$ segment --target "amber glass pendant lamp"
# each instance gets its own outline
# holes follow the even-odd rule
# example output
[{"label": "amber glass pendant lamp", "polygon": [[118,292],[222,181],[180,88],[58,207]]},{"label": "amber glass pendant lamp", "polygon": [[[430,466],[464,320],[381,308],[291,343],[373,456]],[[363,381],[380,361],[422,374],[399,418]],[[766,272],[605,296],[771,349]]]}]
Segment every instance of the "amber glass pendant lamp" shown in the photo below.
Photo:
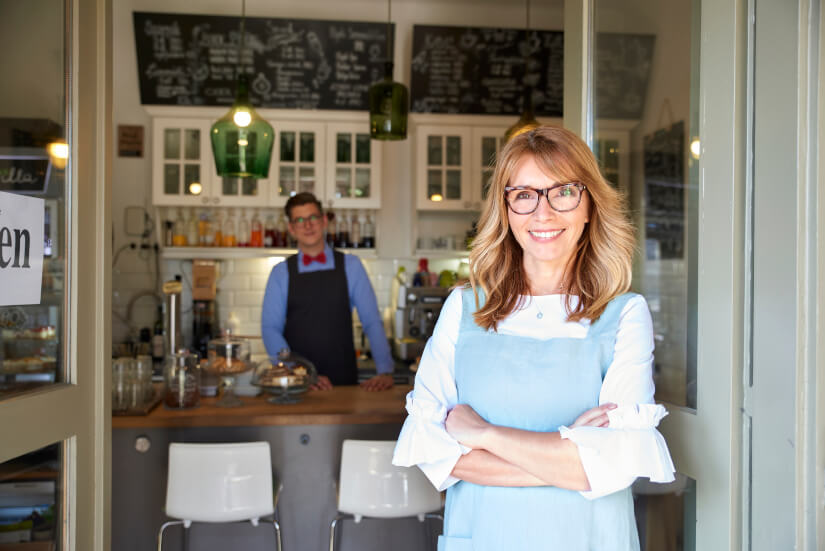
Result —
[{"label": "amber glass pendant lamp", "polygon": [[409,96],[407,88],[401,83],[393,81],[393,69],[391,41],[392,32],[391,21],[391,0],[388,0],[388,15],[386,37],[387,43],[386,50],[387,60],[385,64],[384,78],[371,86],[369,90],[370,130],[372,139],[383,140],[404,140],[407,136],[407,124],[409,104]]},{"label": "amber glass pendant lamp", "polygon": [[240,36],[238,62],[238,76],[235,101],[230,110],[211,126],[210,135],[217,173],[222,177],[267,178],[269,169],[274,138],[274,130],[268,122],[259,116],[253,107],[249,98],[249,84],[241,63],[244,46],[245,22],[245,0],[242,0],[242,16],[240,26]]}]

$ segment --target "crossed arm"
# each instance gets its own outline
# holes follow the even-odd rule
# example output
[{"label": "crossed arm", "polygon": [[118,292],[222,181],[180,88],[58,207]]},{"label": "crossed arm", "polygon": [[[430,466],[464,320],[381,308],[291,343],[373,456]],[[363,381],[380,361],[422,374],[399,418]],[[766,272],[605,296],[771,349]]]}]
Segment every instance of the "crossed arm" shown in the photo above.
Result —
[{"label": "crossed arm", "polygon": [[[577,491],[589,491],[590,486],[579,456],[576,444],[569,440],[562,439],[558,432],[534,432],[493,425],[485,421],[469,405],[461,404],[450,410],[445,423],[448,433],[465,446],[472,448],[471,452],[460,457],[451,474],[455,477],[473,483],[492,486],[545,486],[550,485]],[[607,411],[616,408],[615,404],[607,403],[584,412],[570,427],[587,426],[608,427]]]}]

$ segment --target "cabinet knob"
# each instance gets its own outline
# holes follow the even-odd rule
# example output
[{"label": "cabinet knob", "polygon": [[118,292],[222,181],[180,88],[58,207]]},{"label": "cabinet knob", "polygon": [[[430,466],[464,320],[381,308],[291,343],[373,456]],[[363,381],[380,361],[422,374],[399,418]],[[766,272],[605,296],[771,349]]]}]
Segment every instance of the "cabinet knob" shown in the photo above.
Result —
[{"label": "cabinet knob", "polygon": [[464,208],[467,209],[471,208],[471,202],[467,201],[465,201],[464,204]]},{"label": "cabinet knob", "polygon": [[220,202],[220,198],[218,197],[215,197],[211,199],[214,204],[218,204]]},{"label": "cabinet knob", "polygon": [[202,197],[202,202],[203,204],[207,204],[209,200],[209,198],[207,197]]},{"label": "cabinet knob", "polygon": [[144,453],[148,452],[151,447],[151,441],[148,436],[142,435],[135,438],[135,449],[140,453]]},{"label": "cabinet knob", "polygon": [[481,209],[481,202],[475,202],[474,205],[474,209],[479,210]]}]

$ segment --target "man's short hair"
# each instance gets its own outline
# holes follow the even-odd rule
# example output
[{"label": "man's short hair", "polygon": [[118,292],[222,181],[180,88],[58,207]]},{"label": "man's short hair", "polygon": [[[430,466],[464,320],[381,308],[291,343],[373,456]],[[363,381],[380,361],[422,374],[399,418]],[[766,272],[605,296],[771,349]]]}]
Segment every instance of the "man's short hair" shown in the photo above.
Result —
[{"label": "man's short hair", "polygon": [[310,192],[301,192],[289,198],[285,206],[285,211],[287,219],[291,221],[291,210],[295,207],[307,204],[315,204],[319,210],[319,214],[323,215],[323,208],[320,201]]}]

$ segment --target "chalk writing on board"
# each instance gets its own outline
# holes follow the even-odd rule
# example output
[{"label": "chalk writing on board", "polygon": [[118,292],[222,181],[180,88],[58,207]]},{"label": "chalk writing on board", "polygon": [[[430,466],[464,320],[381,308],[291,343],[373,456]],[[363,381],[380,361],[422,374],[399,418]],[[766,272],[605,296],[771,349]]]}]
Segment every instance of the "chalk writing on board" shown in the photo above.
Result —
[{"label": "chalk writing on board", "polygon": [[684,169],[684,123],[680,121],[666,128],[644,137],[645,214],[645,233],[647,256],[649,260],[668,259],[680,259],[684,257],[685,192]]},{"label": "chalk writing on board", "polygon": [[506,29],[415,25],[413,31],[413,57],[411,63],[411,112],[491,114],[517,114],[521,112],[524,83],[533,86],[533,102],[536,115],[562,117],[563,75],[563,33],[559,31],[531,31],[528,35],[524,30]]},{"label": "chalk writing on board", "polygon": [[595,117],[602,119],[640,119],[642,116],[653,55],[655,36],[611,33],[598,33],[596,37],[596,62],[594,79],[595,95]]},{"label": "chalk writing on board", "polygon": [[383,64],[387,57],[386,43],[387,23],[266,18],[246,18],[242,52],[238,17],[136,12],[133,18],[142,104],[183,105],[230,105],[233,101],[238,70],[249,76],[251,98],[255,106],[281,108],[364,110],[368,108],[368,88],[383,76]]}]

